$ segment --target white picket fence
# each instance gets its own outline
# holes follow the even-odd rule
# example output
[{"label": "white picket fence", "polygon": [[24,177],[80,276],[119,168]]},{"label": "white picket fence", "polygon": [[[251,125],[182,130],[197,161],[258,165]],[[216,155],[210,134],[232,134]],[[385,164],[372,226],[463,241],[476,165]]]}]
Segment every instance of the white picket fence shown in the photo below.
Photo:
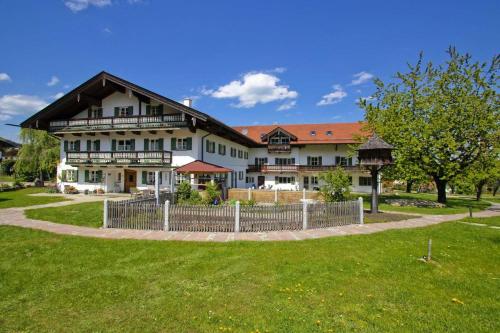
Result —
[{"label": "white picket fence", "polygon": [[329,203],[310,203],[260,206],[241,206],[237,201],[235,206],[226,205],[214,206],[188,205],[176,205],[170,204],[170,200],[160,204],[153,200],[149,200],[113,202],[105,200],[104,205],[104,228],[138,229],[143,230],[185,231],[196,232],[262,232],[286,230],[300,230],[333,227],[352,224],[363,224],[363,201],[360,197],[358,200]]}]

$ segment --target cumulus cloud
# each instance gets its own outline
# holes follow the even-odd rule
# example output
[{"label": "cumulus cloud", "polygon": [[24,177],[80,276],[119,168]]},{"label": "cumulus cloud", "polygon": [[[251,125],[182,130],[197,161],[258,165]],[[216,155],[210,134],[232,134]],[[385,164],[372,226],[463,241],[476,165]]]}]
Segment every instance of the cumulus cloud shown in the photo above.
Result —
[{"label": "cumulus cloud", "polygon": [[64,2],[65,6],[75,13],[87,9],[89,6],[102,7],[108,6],[112,4],[112,0],[68,0]]},{"label": "cumulus cloud", "polygon": [[0,120],[3,121],[10,119],[15,116],[22,115],[30,115],[35,112],[40,110],[49,104],[44,100],[37,96],[29,95],[17,94],[15,95],[8,95],[0,96]]},{"label": "cumulus cloud", "polygon": [[318,106],[322,106],[335,104],[341,102],[347,95],[347,94],[342,87],[342,86],[337,84],[333,86],[333,91],[323,96],[321,100],[317,103]]},{"label": "cumulus cloud", "polygon": [[257,103],[265,104],[270,102],[297,98],[298,94],[296,91],[290,90],[288,86],[279,84],[280,79],[276,76],[268,73],[260,72],[251,72],[246,74],[239,80],[235,80],[214,90],[206,89],[205,88],[204,93],[218,99],[238,99],[238,103],[233,106],[240,108],[249,108],[254,107]]},{"label": "cumulus cloud", "polygon": [[53,99],[58,99],[64,96],[66,94],[63,92],[59,92],[52,96]]},{"label": "cumulus cloud", "polygon": [[11,80],[10,76],[6,73],[0,73],[0,81],[11,81]]},{"label": "cumulus cloud", "polygon": [[369,81],[373,79],[374,77],[374,75],[370,73],[363,71],[353,75],[354,79],[351,81],[351,85],[359,85]]},{"label": "cumulus cloud", "polygon": [[110,28],[106,27],[102,30],[102,31],[107,34],[112,34],[112,30]]},{"label": "cumulus cloud", "polygon": [[291,100],[291,101],[286,102],[280,105],[277,110],[279,111],[288,110],[296,106],[296,102],[295,100]]},{"label": "cumulus cloud", "polygon": [[52,76],[50,80],[47,83],[48,86],[53,86],[59,83],[59,81],[60,81],[58,77],[54,76]]}]

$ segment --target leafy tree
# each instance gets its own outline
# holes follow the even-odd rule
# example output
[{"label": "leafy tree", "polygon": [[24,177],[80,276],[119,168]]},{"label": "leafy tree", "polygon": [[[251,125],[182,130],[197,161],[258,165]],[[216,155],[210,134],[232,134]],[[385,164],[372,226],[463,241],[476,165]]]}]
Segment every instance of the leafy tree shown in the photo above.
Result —
[{"label": "leafy tree", "polygon": [[14,169],[16,176],[21,175],[30,175],[36,177],[36,174],[42,182],[44,178],[44,174],[50,177],[54,176],[56,173],[57,164],[59,160],[60,152],[60,141],[56,138],[45,131],[30,129],[21,129],[20,136],[22,146],[18,154]]},{"label": "leafy tree", "polygon": [[214,183],[210,182],[209,182],[205,184],[205,191],[207,195],[207,196],[206,200],[208,204],[214,204],[215,200],[220,201],[221,193],[222,192],[218,189],[218,185]]},{"label": "leafy tree", "polygon": [[422,53],[415,65],[409,65],[409,73],[396,73],[395,82],[385,84],[379,79],[375,80],[376,91],[373,95],[374,101],[362,100],[359,105],[365,109],[365,117],[369,127],[386,141],[396,147],[394,154],[395,162],[400,170],[415,171],[424,173],[432,177],[438,190],[438,202],[446,203],[446,185],[474,163],[484,154],[489,151],[497,144],[499,136],[499,101],[496,89],[500,56],[494,56],[490,64],[475,62],[469,54],[461,55],[451,46],[448,51],[449,58],[443,65],[435,66],[430,62],[424,65]]},{"label": "leafy tree", "polygon": [[191,191],[192,191],[190,183],[186,181],[184,181],[180,183],[177,188],[177,199],[181,202],[189,200],[189,199],[191,195]]},{"label": "leafy tree", "polygon": [[326,202],[336,202],[345,200],[349,194],[349,189],[351,180],[349,175],[343,168],[339,167],[331,171],[328,171],[320,174],[319,178],[322,180],[323,184],[320,189],[320,193],[323,198]]},{"label": "leafy tree", "polygon": [[500,179],[500,161],[497,154],[493,152],[490,154],[485,154],[468,168],[465,173],[457,177],[460,187],[463,192],[474,192],[476,196],[476,200],[480,200],[485,186],[490,182]]}]

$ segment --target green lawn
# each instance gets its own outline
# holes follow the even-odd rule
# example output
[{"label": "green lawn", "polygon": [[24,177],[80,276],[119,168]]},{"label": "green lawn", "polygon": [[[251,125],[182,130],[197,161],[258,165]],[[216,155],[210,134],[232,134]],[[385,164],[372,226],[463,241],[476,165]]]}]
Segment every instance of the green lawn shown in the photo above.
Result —
[{"label": "green lawn", "polygon": [[[369,235],[350,236],[295,242],[261,242],[209,243],[109,240],[63,236],[39,231],[3,226],[0,230],[0,331],[61,331],[222,332],[300,332],[326,332],[349,331],[378,332],[499,332],[500,289],[500,230],[452,222],[426,228],[397,230]],[[429,236],[433,241],[433,258],[437,262],[430,264],[417,260],[425,254]]]},{"label": "green lawn", "polygon": [[483,194],[482,199],[482,200],[491,202],[500,203],[500,195],[492,196],[494,195],[488,194]]},{"label": "green lawn", "polygon": [[[411,199],[420,199],[433,201],[437,200],[437,194],[417,193],[408,194],[406,193],[399,193],[397,194],[384,194],[379,197],[379,210],[384,211],[393,211],[405,213],[426,214],[434,214],[439,215],[463,213],[468,212],[469,206],[472,206],[473,211],[478,211],[483,210],[490,206],[488,202],[483,200],[478,202],[472,198],[462,197],[452,197],[448,196],[447,201],[447,207],[443,208],[408,207],[396,207],[385,203],[385,199],[402,199],[406,198]],[[369,209],[370,203],[370,195],[362,195],[364,200],[364,207]]]},{"label": "green lawn", "polygon": [[21,207],[51,203],[69,200],[61,196],[30,196],[30,194],[41,193],[45,193],[47,189],[43,188],[37,188],[31,187],[14,191],[10,191],[0,192],[0,209],[4,208],[17,207]]},{"label": "green lawn", "polygon": [[500,217],[499,219],[481,218],[469,218],[462,220],[464,221],[472,223],[485,224],[488,226],[491,226],[500,227]]},{"label": "green lawn", "polygon": [[13,176],[4,175],[0,175],[0,182],[14,182],[14,180],[15,180]]},{"label": "green lawn", "polygon": [[90,227],[101,227],[103,224],[103,201],[95,202],[83,203],[65,206],[35,209],[26,210],[25,215],[29,218],[59,223],[76,225]]}]

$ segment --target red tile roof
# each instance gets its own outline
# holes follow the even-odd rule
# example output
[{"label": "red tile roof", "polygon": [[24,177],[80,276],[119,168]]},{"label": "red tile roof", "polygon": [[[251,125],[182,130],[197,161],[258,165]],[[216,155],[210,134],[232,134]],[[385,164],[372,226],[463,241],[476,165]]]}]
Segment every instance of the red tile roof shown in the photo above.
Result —
[{"label": "red tile roof", "polygon": [[[333,123],[311,124],[295,124],[283,125],[279,124],[273,125],[241,126],[232,127],[237,131],[249,137],[259,143],[264,144],[260,137],[279,127],[289,132],[297,137],[297,141],[292,141],[291,144],[313,144],[336,143],[358,143],[355,137],[359,135],[368,136],[368,133],[361,131],[365,123],[359,122],[352,123]],[[315,131],[315,135],[311,135],[311,131]],[[331,135],[326,134],[331,130]]]},{"label": "red tile roof", "polygon": [[233,171],[230,169],[213,164],[205,162],[198,160],[196,160],[178,168],[176,170],[177,173],[227,173]]}]

